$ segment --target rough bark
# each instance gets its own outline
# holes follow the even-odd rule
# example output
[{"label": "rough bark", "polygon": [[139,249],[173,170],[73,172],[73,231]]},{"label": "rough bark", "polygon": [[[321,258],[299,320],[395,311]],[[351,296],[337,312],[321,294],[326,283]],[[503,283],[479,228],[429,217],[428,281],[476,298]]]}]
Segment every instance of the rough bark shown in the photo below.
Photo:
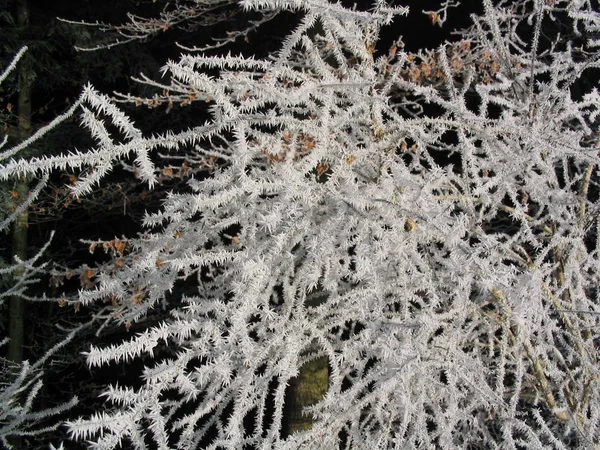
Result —
[{"label": "rough bark", "polygon": [[[328,357],[319,357],[304,364],[300,367],[298,376],[291,380],[286,392],[285,411],[283,427],[283,432],[284,436],[288,436],[294,433],[311,429],[314,421],[312,416],[303,412],[305,408],[313,405],[323,399],[328,389],[329,380]],[[315,296],[312,301],[307,301],[307,307],[315,307],[325,302],[328,296],[322,294]]]}]

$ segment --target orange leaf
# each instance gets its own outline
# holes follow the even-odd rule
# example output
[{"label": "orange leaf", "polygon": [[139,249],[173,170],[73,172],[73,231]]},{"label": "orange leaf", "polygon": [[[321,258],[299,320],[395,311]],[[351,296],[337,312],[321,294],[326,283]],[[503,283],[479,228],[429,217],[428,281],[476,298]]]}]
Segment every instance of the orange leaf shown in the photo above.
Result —
[{"label": "orange leaf", "polygon": [[317,175],[319,175],[319,176],[325,173],[329,169],[329,165],[327,163],[321,162],[323,163],[319,163],[316,170],[317,170]]},{"label": "orange leaf", "polygon": [[422,73],[425,78],[429,78],[431,75],[431,66],[425,63],[424,63],[422,64],[421,65],[421,71]]},{"label": "orange leaf", "polygon": [[465,41],[461,41],[460,46],[464,51],[470,51],[471,45],[471,41],[469,40],[463,40]]},{"label": "orange leaf", "polygon": [[133,303],[138,304],[142,304],[144,297],[145,299],[146,294],[144,291],[140,291],[140,292],[135,293],[133,297],[132,298]]},{"label": "orange leaf", "polygon": [[111,241],[113,248],[121,255],[122,255],[127,245],[127,243],[122,241],[118,239],[114,239],[116,240]]},{"label": "orange leaf", "polygon": [[491,72],[493,75],[499,72],[500,70],[500,66],[497,61],[493,61],[491,64]]},{"label": "orange leaf", "polygon": [[310,138],[306,140],[304,147],[303,145],[303,149],[305,148],[309,150],[312,150],[316,145],[316,141],[314,138],[310,137]]},{"label": "orange leaf", "polygon": [[442,25],[442,22],[437,12],[429,12],[429,16],[431,20],[433,25],[437,25],[436,24],[440,26]]},{"label": "orange leaf", "polygon": [[11,112],[13,108],[12,104],[10,103],[8,103],[6,107],[6,109],[9,111],[7,112]]},{"label": "orange leaf", "polygon": [[96,273],[94,269],[87,269],[87,270],[83,272],[80,276],[80,282],[83,287],[90,287],[94,285],[94,284],[91,280],[91,278],[95,276],[95,272]]}]

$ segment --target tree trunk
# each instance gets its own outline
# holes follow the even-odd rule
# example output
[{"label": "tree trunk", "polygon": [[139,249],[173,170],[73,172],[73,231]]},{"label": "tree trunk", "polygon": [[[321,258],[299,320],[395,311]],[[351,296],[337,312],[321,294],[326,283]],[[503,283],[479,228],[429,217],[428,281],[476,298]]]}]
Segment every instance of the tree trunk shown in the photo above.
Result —
[{"label": "tree trunk", "polygon": [[[309,415],[303,413],[304,408],[315,404],[323,399],[328,389],[328,357],[320,357],[306,363],[300,367],[298,376],[292,379],[286,391],[285,410],[283,425],[283,433],[284,437],[289,436],[296,432],[310,430],[313,425],[313,418]],[[312,300],[307,302],[307,307],[315,307],[325,302],[328,295],[322,294],[317,296]]]},{"label": "tree trunk", "polygon": [[[15,296],[10,299],[9,314],[9,358],[18,363],[23,362],[24,324],[25,304],[22,298]],[[19,82],[17,111],[19,123],[19,131],[18,136],[20,140],[24,139],[31,133],[31,100],[32,88],[30,80],[28,64],[19,66]],[[24,261],[27,257],[28,212],[26,209],[17,219],[13,225],[12,248],[12,254]],[[28,0],[21,0],[17,7],[16,21],[19,28],[25,28],[29,22],[29,5]],[[21,179],[16,182],[13,195],[17,204],[26,200],[29,192],[29,187],[26,179]],[[22,270],[15,272],[15,276],[22,276]]]},{"label": "tree trunk", "polygon": [[[24,330],[25,302],[24,299],[18,296],[14,296],[10,298],[9,307],[9,335],[10,339],[8,349],[8,358],[15,362],[20,364],[23,360]],[[28,212],[26,209],[17,219],[13,225],[12,242],[12,254],[25,261],[27,255],[27,238]],[[29,192],[27,183],[23,181],[19,181],[14,190],[19,199],[25,199]],[[15,272],[15,277],[21,276],[24,270],[20,269]]]},{"label": "tree trunk", "polygon": [[[31,101],[32,92],[31,75],[31,65],[22,60],[18,70],[18,98],[17,102],[18,126],[18,137],[21,141],[31,134],[31,112],[32,108]],[[9,337],[8,358],[17,363],[21,363],[24,358],[24,343],[25,339],[24,330],[25,308],[25,300],[18,296],[12,296],[9,303]],[[27,260],[28,216],[28,212],[26,209],[17,219],[13,225],[12,240],[12,254],[23,260]],[[17,26],[22,29],[29,25],[29,0],[22,0],[17,4],[16,17]],[[16,204],[26,200],[29,192],[28,179],[17,180],[13,190]],[[9,441],[15,450],[23,448],[22,439],[18,436],[11,436]],[[23,274],[21,269],[15,272],[15,278]]]},{"label": "tree trunk", "polygon": [[313,418],[309,415],[303,413],[303,409],[316,403],[324,398],[328,388],[328,357],[320,357],[316,359],[306,363],[300,368],[299,374],[296,378],[292,379],[286,393],[286,412],[284,422],[284,436],[288,436],[296,432],[310,430],[313,425]]}]

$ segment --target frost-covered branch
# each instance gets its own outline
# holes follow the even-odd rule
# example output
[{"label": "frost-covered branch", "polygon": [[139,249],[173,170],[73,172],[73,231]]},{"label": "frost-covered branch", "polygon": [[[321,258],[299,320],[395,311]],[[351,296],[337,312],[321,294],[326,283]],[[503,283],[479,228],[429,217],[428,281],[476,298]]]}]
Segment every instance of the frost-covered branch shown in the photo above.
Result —
[{"label": "frost-covered branch", "polygon": [[[408,11],[377,2],[369,13],[320,0],[246,0],[240,6],[256,12],[291,11],[302,16],[277,53],[265,61],[242,56],[185,55],[164,67],[170,81],[152,84],[175,94],[172,101],[207,101],[211,120],[186,130],[145,136],[105,97],[87,90],[83,99],[114,122],[126,137],[118,144],[87,110],[83,118],[99,147],[72,157],[31,160],[31,170],[8,164],[0,168],[0,177],[25,170],[38,173],[68,166],[93,167],[99,175],[89,174],[75,192],[84,192],[119,159],[134,153],[145,180],[153,181],[150,155],[191,152],[193,164],[214,163],[209,175],[190,179],[186,189],[170,192],[159,210],[145,217],[146,231],[136,238],[105,243],[112,260],[93,272],[95,282],[79,294],[82,304],[105,302],[114,322],[127,328],[140,325],[156,307],[168,309],[171,316],[120,343],[91,346],[85,357],[92,368],[144,358],[139,385],[114,384],[106,389],[107,410],[68,422],[72,436],[100,448],[145,448],[149,439],[159,448],[546,448],[590,448],[600,437],[600,391],[598,385],[599,270],[598,245],[598,118],[600,106],[597,88],[575,95],[570,89],[599,66],[596,36],[600,16],[587,1],[483,1],[483,12],[457,43],[409,55],[398,42],[383,57],[376,54],[380,28]],[[313,427],[289,436],[284,432],[291,385],[309,362],[326,359],[329,374],[324,398],[305,408]],[[547,21],[575,31],[558,39],[559,27],[544,27]]]}]

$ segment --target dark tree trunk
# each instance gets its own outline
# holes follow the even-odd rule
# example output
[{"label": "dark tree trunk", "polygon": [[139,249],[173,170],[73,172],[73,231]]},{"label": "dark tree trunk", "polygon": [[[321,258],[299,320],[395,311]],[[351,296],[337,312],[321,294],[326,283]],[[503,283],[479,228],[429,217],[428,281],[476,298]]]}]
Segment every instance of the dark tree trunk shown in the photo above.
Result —
[{"label": "dark tree trunk", "polygon": [[[24,339],[25,300],[18,296],[13,296],[9,303],[9,337],[8,358],[17,363],[21,363],[24,358]],[[18,119],[18,137],[21,141],[31,134],[31,98],[32,94],[31,75],[31,65],[21,60],[18,77],[19,82],[17,107]],[[17,219],[13,225],[12,240],[12,254],[22,260],[27,260],[28,216],[28,212],[26,209]],[[21,0],[17,5],[16,16],[17,25],[21,30],[29,25],[29,0]],[[13,190],[16,204],[26,200],[29,192],[28,180],[24,178],[17,181]],[[21,440],[18,436],[12,436],[10,442],[15,449],[23,448]],[[23,274],[22,269],[15,272],[15,278]]]}]

